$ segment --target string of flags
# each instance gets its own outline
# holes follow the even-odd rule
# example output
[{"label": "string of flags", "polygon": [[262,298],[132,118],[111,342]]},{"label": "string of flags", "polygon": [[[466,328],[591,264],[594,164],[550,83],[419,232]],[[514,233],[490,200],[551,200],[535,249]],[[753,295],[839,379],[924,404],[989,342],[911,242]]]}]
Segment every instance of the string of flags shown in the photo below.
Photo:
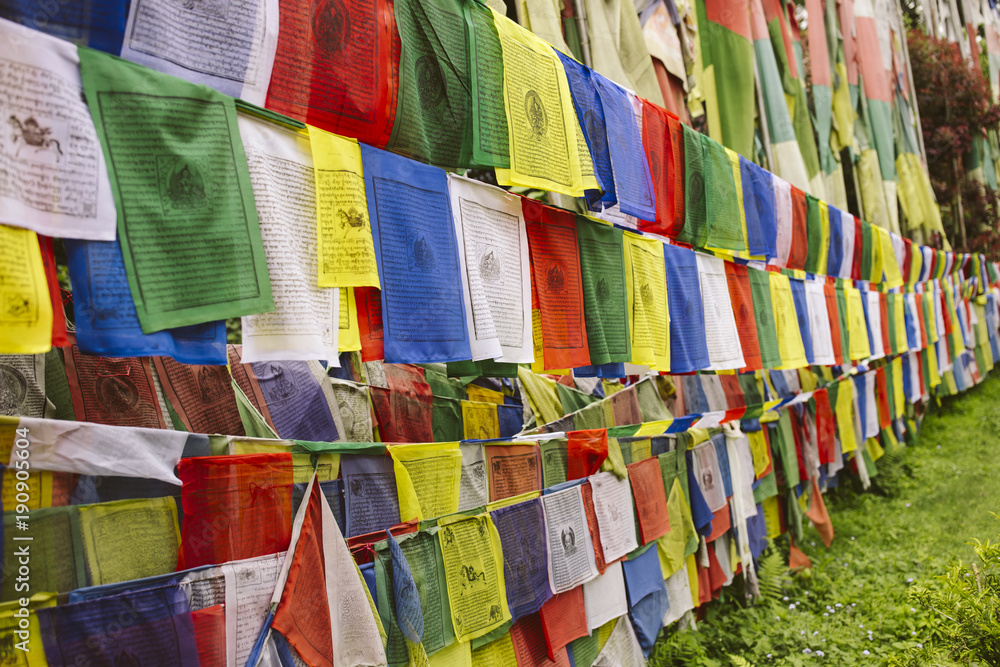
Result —
[{"label": "string of flags", "polygon": [[[26,656],[29,664],[316,665],[643,664],[660,631],[738,582],[748,596],[757,593],[755,562],[769,539],[788,533],[799,542],[810,522],[828,546],[835,535],[821,493],[849,473],[868,484],[884,451],[913,440],[926,402],[981,383],[1000,354],[1000,270],[983,256],[933,250],[849,214],[759,167],[476,1],[321,2],[197,3],[178,12],[146,0],[110,14],[84,48],[0,18],[0,41],[14,46],[0,63],[11,134],[1,135],[0,296],[0,450],[4,535],[30,537],[30,581],[19,580],[23,543],[4,539],[0,600],[0,637],[5,655]],[[512,193],[515,186],[580,198],[574,212]],[[226,320],[241,318],[242,345],[227,345]],[[500,188],[454,172],[490,168]],[[70,318],[57,275],[65,264],[72,287]]]}]

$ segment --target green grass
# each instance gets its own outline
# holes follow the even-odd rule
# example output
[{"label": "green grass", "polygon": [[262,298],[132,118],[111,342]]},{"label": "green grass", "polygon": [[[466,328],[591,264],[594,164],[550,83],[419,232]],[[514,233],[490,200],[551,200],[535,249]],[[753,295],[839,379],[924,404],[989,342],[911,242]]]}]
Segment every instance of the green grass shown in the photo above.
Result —
[{"label": "green grass", "polygon": [[[767,599],[749,602],[743,597],[741,577],[723,592],[723,597],[709,605],[695,631],[667,629],[654,649],[650,665],[799,665],[826,664],[919,665],[960,664],[941,657],[942,635],[939,617],[910,596],[915,586],[940,586],[938,579],[956,559],[969,564],[975,560],[971,539],[996,538],[1000,523],[990,512],[1000,512],[1000,377],[996,373],[978,387],[945,401],[926,415],[916,444],[889,453],[877,462],[879,471],[867,493],[842,473],[842,486],[825,496],[837,537],[828,551],[813,528],[806,528],[804,543],[798,546],[812,559],[812,570],[789,576],[773,563],[767,568],[781,583]],[[787,563],[787,538],[781,538],[763,558]]]}]

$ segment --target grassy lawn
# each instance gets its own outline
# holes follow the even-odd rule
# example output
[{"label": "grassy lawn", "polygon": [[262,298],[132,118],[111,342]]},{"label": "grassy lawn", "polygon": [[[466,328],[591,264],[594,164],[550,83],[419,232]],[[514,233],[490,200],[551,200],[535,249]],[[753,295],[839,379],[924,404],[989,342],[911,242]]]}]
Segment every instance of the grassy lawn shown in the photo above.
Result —
[{"label": "grassy lawn", "polygon": [[827,495],[827,504],[837,536],[828,551],[813,528],[806,528],[804,544],[798,545],[812,560],[812,569],[798,575],[786,575],[787,538],[777,541],[772,552],[762,556],[760,566],[764,599],[748,605],[742,598],[742,578],[723,591],[723,598],[710,604],[696,631],[674,631],[663,634],[651,658],[651,665],[773,665],[850,664],[901,665],[976,664],[951,662],[933,649],[941,644],[941,620],[910,595],[915,586],[934,585],[956,559],[969,563],[977,559],[970,542],[973,538],[997,540],[1000,523],[990,512],[1000,513],[1000,375],[995,373],[981,385],[932,409],[924,420],[917,444],[894,453],[889,451],[878,463],[879,472],[868,492],[847,481]]}]

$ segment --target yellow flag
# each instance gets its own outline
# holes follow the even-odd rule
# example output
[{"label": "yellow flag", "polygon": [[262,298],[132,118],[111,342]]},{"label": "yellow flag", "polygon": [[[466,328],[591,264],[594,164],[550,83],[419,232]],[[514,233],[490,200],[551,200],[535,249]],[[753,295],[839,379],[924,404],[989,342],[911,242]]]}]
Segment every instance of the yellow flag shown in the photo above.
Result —
[{"label": "yellow flag", "polygon": [[464,430],[463,438],[467,440],[500,438],[500,434],[497,407],[496,403],[466,401],[461,401]]},{"label": "yellow flag", "polygon": [[[931,288],[932,283],[928,282],[926,286],[927,288],[922,297],[917,296],[924,299],[924,310],[927,315],[927,321],[926,325],[927,335],[931,343],[937,343],[940,337],[937,327],[936,306],[935,292]],[[979,340],[986,340],[985,325],[985,316],[980,321],[982,327],[982,336]]]},{"label": "yellow flag", "polygon": [[746,432],[750,446],[754,470],[755,478],[761,478],[772,464],[770,450],[765,436],[763,430]]},{"label": "yellow flag", "polygon": [[[304,453],[292,453],[293,483],[308,483],[313,476],[314,470],[319,482],[331,481],[338,478],[339,474],[340,454],[325,452],[316,454]],[[270,453],[287,453],[296,444],[292,440],[271,440],[263,438],[232,438],[229,445],[229,455],[265,454]]]},{"label": "yellow flag", "polygon": [[177,565],[177,550],[180,544],[180,532],[177,514],[177,505],[173,497],[122,500],[83,506],[79,514],[88,574],[93,586],[149,577],[174,571]]},{"label": "yellow flag", "polygon": [[921,273],[923,257],[921,252],[920,252],[915,248],[911,255],[911,267],[910,276],[906,277],[906,281],[909,283],[916,283]]},{"label": "yellow flag", "polygon": [[[726,146],[725,150],[731,162],[734,178],[735,188],[737,199],[737,207],[740,218],[740,228],[743,238],[743,244],[745,248],[748,243],[748,236],[742,182],[742,177],[740,165],[740,155]],[[734,254],[748,258],[750,253],[740,251],[735,253],[731,250],[727,249],[721,249],[727,255],[731,256]]]},{"label": "yellow flag", "polygon": [[821,230],[820,244],[818,258],[818,273],[828,273],[828,254],[830,243],[829,205],[824,201],[819,199],[820,228]]},{"label": "yellow flag", "polygon": [[847,281],[844,281],[844,289],[847,305],[847,316],[849,339],[849,356],[852,361],[864,359],[871,355],[868,337],[868,331],[860,291]]},{"label": "yellow flag", "polygon": [[767,537],[773,539],[779,537],[782,533],[781,528],[779,498],[782,497],[777,495],[767,498],[762,502],[762,506],[764,513]]},{"label": "yellow flag", "polygon": [[854,393],[854,382],[849,378],[840,383],[837,394],[837,399],[834,410],[837,423],[838,433],[842,448],[842,453],[848,453],[857,449],[858,445],[855,428]]},{"label": "yellow flag", "polygon": [[873,227],[873,233],[877,234],[882,253],[882,269],[884,273],[886,284],[890,289],[900,287],[904,284],[902,273],[896,257],[895,251],[890,233],[886,230],[877,227]]},{"label": "yellow flag", "polygon": [[339,329],[338,348],[340,352],[361,350],[361,344],[356,301],[353,287],[343,287],[339,289],[340,295]]},{"label": "yellow flag", "polygon": [[685,564],[688,576],[690,589],[693,605],[696,609],[700,605],[699,598],[700,593],[699,584],[699,580],[696,560],[694,555],[687,556]]},{"label": "yellow flag", "polygon": [[511,635],[509,631],[498,638],[473,650],[472,655],[472,667],[517,667],[516,655]]},{"label": "yellow flag", "polygon": [[668,532],[657,540],[657,550],[664,579],[668,578],[683,567],[689,540],[697,540],[697,532],[679,480],[675,478],[671,487],[667,502],[669,520],[671,528]]},{"label": "yellow flag", "polygon": [[797,317],[789,279],[786,275],[778,273],[768,272],[772,305],[774,312],[774,319],[778,342],[779,353],[782,361],[781,369],[794,369],[808,365]]},{"label": "yellow flag", "polygon": [[903,370],[902,357],[897,357],[892,360],[891,365],[892,380],[895,412],[893,415],[893,420],[905,414],[905,403],[903,377]]},{"label": "yellow flag", "polygon": [[58,596],[53,592],[37,593],[28,598],[28,608],[27,628],[22,623],[23,618],[14,615],[22,609],[19,599],[0,604],[0,636],[12,638],[11,644],[4,648],[8,652],[2,664],[19,667],[44,667],[48,665],[45,654],[40,625],[35,614],[36,609],[56,606]]},{"label": "yellow flag", "polygon": [[632,435],[637,436],[649,436],[660,435],[666,432],[667,428],[673,423],[673,419],[668,419],[642,423],[637,431]]},{"label": "yellow flag", "polygon": [[552,47],[521,26],[494,12],[494,20],[500,39],[503,56],[503,95],[507,114],[510,160],[510,169],[496,169],[499,184],[539,188],[572,196],[582,196],[586,189],[598,189],[591,160],[577,118],[564,69]]},{"label": "yellow flag", "polygon": [[504,405],[504,393],[473,384],[466,385],[467,396],[469,401],[485,402],[500,405]]},{"label": "yellow flag", "polygon": [[415,517],[427,520],[458,512],[462,458],[461,450],[458,442],[447,443],[391,445],[387,449],[393,460],[397,482],[401,519],[405,521]]},{"label": "yellow flag", "polygon": [[665,266],[662,243],[655,239],[625,232],[623,238],[629,320],[633,363],[648,366],[657,370],[668,371],[670,362],[669,316]]},{"label": "yellow flag", "polygon": [[527,395],[529,406],[540,424],[546,424],[558,420],[564,413],[558,395],[555,382],[541,375],[534,373],[523,367],[518,367],[518,378],[521,382]]},{"label": "yellow flag", "polygon": [[429,667],[472,667],[473,662],[472,655],[472,642],[457,642],[457,641],[429,656]]},{"label": "yellow flag", "polygon": [[319,287],[380,286],[367,203],[359,144],[355,139],[342,137],[311,126],[307,126],[312,150],[317,206],[317,239]]},{"label": "yellow flag", "polygon": [[24,229],[0,225],[0,354],[32,354],[48,352],[51,348],[53,311],[43,266],[41,252],[37,236],[34,232]]},{"label": "yellow flag", "polygon": [[[3,507],[12,508],[17,504],[16,497],[19,493],[28,493],[28,501],[24,504],[30,510],[53,507],[53,473],[49,471],[33,471],[27,480],[18,480],[16,476],[16,470],[11,467],[3,471],[2,496]],[[27,485],[28,490],[19,492],[16,485],[19,481]],[[9,460],[9,453],[0,460]]]},{"label": "yellow flag", "polygon": [[502,549],[498,532],[489,515],[483,514],[458,521],[450,522],[438,531],[452,620],[457,641],[464,642],[486,635],[511,619],[507,600]]},{"label": "yellow flag", "polygon": [[901,351],[905,351],[909,348],[906,334],[905,317],[905,304],[903,294],[896,294],[893,300],[893,307],[890,316],[894,318],[895,322],[895,328],[897,349]]}]

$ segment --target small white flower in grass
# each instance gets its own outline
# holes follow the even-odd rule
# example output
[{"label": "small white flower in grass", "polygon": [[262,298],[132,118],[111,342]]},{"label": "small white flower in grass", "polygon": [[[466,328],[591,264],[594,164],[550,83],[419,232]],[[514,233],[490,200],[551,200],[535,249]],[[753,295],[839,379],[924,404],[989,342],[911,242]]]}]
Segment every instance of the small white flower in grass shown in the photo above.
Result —
[{"label": "small white flower in grass", "polygon": [[776,616],[776,620],[779,621],[781,620],[781,617],[780,616]]},{"label": "small white flower in grass", "polygon": [[911,636],[915,636],[918,634],[915,631],[911,631]]},{"label": "small white flower in grass", "polygon": [[905,507],[907,507],[907,508],[911,506],[911,503],[907,503],[906,502]]},{"label": "small white flower in grass", "polygon": [[794,603],[789,605],[789,610],[795,610],[796,606]]},{"label": "small white flower in grass", "polygon": [[937,448],[939,450],[941,449],[941,445],[937,445],[936,449]]},{"label": "small white flower in grass", "polygon": [[860,628],[864,628],[863,624],[859,624],[858,628],[859,627]]},{"label": "small white flower in grass", "polygon": [[923,647],[922,643],[918,643],[917,645],[917,649],[918,648],[922,649]]},{"label": "small white flower in grass", "polygon": [[800,633],[800,635],[804,635],[806,634],[804,630],[801,630]]},{"label": "small white flower in grass", "polygon": [[852,540],[850,541],[854,541],[855,539],[855,538],[853,535],[850,539]]},{"label": "small white flower in grass", "polygon": [[862,655],[870,655],[870,651],[866,649],[862,651]]},{"label": "small white flower in grass", "polygon": [[850,603],[852,604],[849,606],[854,607],[856,606],[856,603]]},{"label": "small white flower in grass", "polygon": [[907,583],[911,583],[915,580],[911,577],[911,578],[906,579]]},{"label": "small white flower in grass", "polygon": [[784,600],[782,601],[787,601],[789,600],[788,596],[784,596],[782,599]]},{"label": "small white flower in grass", "polygon": [[837,603],[834,605],[838,608],[842,607],[842,604],[841,603]]},{"label": "small white flower in grass", "polygon": [[817,650],[815,654],[816,654],[817,657],[824,657],[825,655],[825,653],[821,650]]},{"label": "small white flower in grass", "polygon": [[805,648],[802,652],[805,654],[811,654],[812,652],[813,651],[809,648]]},{"label": "small white flower in grass", "polygon": [[767,654],[766,656],[767,658],[771,658],[772,656],[772,654]]},{"label": "small white flower in grass", "polygon": [[818,631],[814,631],[813,634],[813,636],[815,636],[819,634]]},{"label": "small white flower in grass", "polygon": [[824,612],[823,615],[824,617],[828,617],[829,615],[829,613]]}]

